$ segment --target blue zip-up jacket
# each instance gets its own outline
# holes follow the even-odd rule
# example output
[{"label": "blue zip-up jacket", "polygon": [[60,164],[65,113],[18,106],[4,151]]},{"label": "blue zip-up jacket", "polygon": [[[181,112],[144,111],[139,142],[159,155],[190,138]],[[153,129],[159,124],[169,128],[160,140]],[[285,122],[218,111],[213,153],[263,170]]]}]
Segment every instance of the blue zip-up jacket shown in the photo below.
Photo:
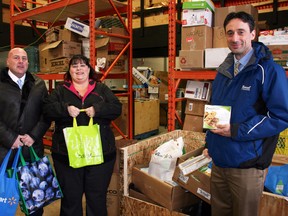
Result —
[{"label": "blue zip-up jacket", "polygon": [[211,105],[222,105],[231,106],[231,118],[230,122],[231,128],[231,137],[226,137],[218,135],[208,131],[206,138],[206,145],[215,165],[226,168],[250,168],[265,169],[270,165],[277,143],[279,133],[288,127],[288,85],[285,70],[279,65],[275,63],[267,47],[261,43],[257,42],[252,42],[254,53],[248,63],[236,77],[232,76],[234,61],[233,55],[231,52],[217,70],[218,72],[212,86]]}]

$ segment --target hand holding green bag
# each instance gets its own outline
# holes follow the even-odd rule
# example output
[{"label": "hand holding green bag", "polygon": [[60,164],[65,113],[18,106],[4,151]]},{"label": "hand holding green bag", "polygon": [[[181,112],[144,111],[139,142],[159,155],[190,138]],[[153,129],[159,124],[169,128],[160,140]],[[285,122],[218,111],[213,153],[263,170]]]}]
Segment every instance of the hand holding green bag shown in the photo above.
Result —
[{"label": "hand holding green bag", "polygon": [[90,118],[89,125],[87,126],[77,126],[77,122],[75,117],[73,120],[73,127],[68,127],[63,129],[66,144],[68,152],[69,162],[70,166],[74,168],[78,168],[91,165],[95,165],[100,164],[104,162],[102,149],[102,145],[100,133],[100,127],[97,123],[93,125],[93,118]]}]

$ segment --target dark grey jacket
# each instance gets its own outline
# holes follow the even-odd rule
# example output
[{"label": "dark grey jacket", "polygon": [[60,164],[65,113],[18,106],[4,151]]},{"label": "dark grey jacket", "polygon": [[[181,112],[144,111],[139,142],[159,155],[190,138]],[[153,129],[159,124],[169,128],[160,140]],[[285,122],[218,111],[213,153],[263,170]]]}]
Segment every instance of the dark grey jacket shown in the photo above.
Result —
[{"label": "dark grey jacket", "polygon": [[[17,84],[12,80],[8,74],[8,68],[4,68],[0,74],[0,164],[3,160],[8,151],[11,147],[19,134],[28,134],[36,141],[33,145],[34,148],[39,157],[43,157],[44,149],[42,139],[45,133],[50,126],[50,122],[43,119],[42,110],[43,100],[48,94],[44,81],[35,75],[27,72],[24,84],[22,90],[20,90]],[[30,155],[27,147],[23,147],[23,154],[26,160],[30,160]],[[14,149],[14,154],[11,156],[10,161],[11,162],[16,151]]]}]

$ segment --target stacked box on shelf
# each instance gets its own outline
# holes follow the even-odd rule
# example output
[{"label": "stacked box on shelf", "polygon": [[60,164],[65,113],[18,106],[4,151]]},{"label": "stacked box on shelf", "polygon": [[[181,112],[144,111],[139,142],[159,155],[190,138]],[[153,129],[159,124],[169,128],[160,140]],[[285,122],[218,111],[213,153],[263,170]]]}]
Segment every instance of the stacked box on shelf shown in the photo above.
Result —
[{"label": "stacked box on shelf", "polygon": [[204,50],[207,48],[212,48],[212,25],[213,19],[214,5],[212,1],[208,0],[202,0],[204,1],[187,2],[183,2],[182,11],[182,24],[181,45],[181,49],[179,53],[179,65],[182,70],[189,70],[193,68],[204,68]]},{"label": "stacked box on shelf", "polygon": [[[126,44],[126,39],[121,38],[117,37],[112,37],[101,35],[97,35],[97,37],[95,41],[96,55],[97,59],[97,66],[103,70],[107,70],[109,66],[113,63],[119,53],[122,51]],[[126,55],[122,55],[115,65],[114,66],[111,72],[112,73],[117,73],[125,71],[125,63],[127,58]],[[110,28],[104,28],[98,29],[103,31],[103,32],[121,35],[126,35],[125,31],[126,32],[124,28],[116,27],[112,27]],[[82,38],[82,49],[83,53],[86,57],[90,58],[90,43],[89,38]]]},{"label": "stacked box on shelf", "polygon": [[185,118],[183,128],[183,130],[186,130],[199,132],[203,132],[203,126],[204,106],[209,103],[207,102],[210,100],[211,88],[211,83],[206,81],[198,81],[188,80],[186,86],[184,97],[187,98],[186,106],[185,111]]}]

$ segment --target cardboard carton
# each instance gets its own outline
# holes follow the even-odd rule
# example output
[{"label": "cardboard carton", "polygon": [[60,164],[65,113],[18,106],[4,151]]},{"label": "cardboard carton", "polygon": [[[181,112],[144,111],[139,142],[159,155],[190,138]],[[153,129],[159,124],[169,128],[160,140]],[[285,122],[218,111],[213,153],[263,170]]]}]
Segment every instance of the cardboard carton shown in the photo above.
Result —
[{"label": "cardboard carton", "polygon": [[197,200],[193,194],[187,192],[181,187],[176,185],[176,186],[171,185],[154,177],[150,175],[146,172],[141,170],[141,166],[136,166],[138,167],[133,167],[132,174],[132,181],[136,188],[138,189],[149,198],[170,210],[176,210],[188,206],[192,204]]},{"label": "cardboard carton", "polygon": [[231,51],[229,48],[209,48],[205,49],[205,68],[218,68],[223,62],[227,56]]},{"label": "cardboard carton", "polygon": [[179,53],[179,64],[180,68],[184,70],[188,70],[200,68],[204,68],[204,50],[180,50]]},{"label": "cardboard carton", "polygon": [[207,48],[212,48],[212,27],[206,26],[195,26],[191,27],[188,27],[182,28],[181,39],[181,50],[203,50]]},{"label": "cardboard carton", "polygon": [[184,97],[187,98],[197,100],[208,101],[210,100],[211,88],[211,82],[201,81],[188,80],[186,86]]},{"label": "cardboard carton", "polygon": [[64,27],[67,29],[80,35],[88,38],[90,33],[89,25],[87,25],[83,23],[68,17],[67,19]]},{"label": "cardboard carton", "polygon": [[203,118],[204,112],[204,108],[207,103],[208,105],[208,102],[207,101],[195,100],[191,99],[187,99],[185,110],[185,114],[200,116],[202,116]]},{"label": "cardboard carton", "polygon": [[227,43],[226,36],[225,32],[224,27],[220,26],[215,26],[217,27],[213,27],[213,48],[218,48],[227,47]]},{"label": "cardboard carton", "polygon": [[[187,176],[184,175],[181,171],[178,165],[176,168],[172,179],[184,188],[188,190],[206,202],[210,204],[211,197],[210,190],[210,177],[209,175],[198,170],[195,171]],[[189,159],[189,158],[198,156],[202,154],[203,148],[203,147],[196,150],[187,153],[179,158],[178,159],[177,164],[181,163]]]},{"label": "cardboard carton", "polygon": [[199,132],[203,132],[203,116],[199,116],[187,114],[186,113],[184,122],[183,126],[183,130]]}]

